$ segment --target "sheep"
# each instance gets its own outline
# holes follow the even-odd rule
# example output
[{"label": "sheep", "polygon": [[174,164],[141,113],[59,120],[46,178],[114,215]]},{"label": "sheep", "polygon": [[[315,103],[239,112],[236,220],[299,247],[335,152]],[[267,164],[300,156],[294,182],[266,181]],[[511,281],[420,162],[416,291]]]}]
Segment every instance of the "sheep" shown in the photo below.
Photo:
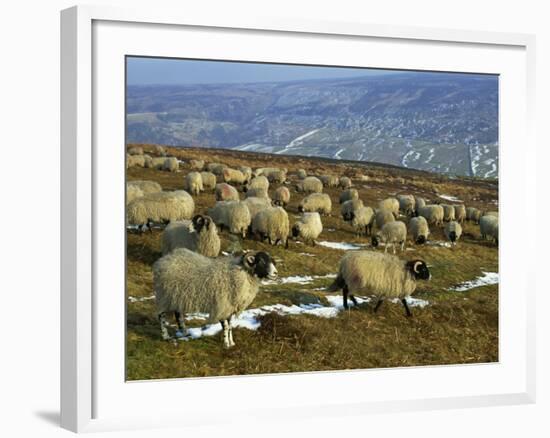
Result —
[{"label": "sheep", "polygon": [[193,159],[189,161],[190,168],[194,170],[200,171],[203,170],[203,169],[205,165],[205,161],[203,160],[197,160]]},{"label": "sheep", "polygon": [[244,202],[236,201],[219,201],[212,208],[208,209],[208,214],[219,227],[222,231],[224,227],[228,229],[230,233],[240,235],[244,238],[251,222],[250,210]]},{"label": "sheep", "polygon": [[341,206],[341,214],[344,221],[351,221],[353,218],[353,212],[364,206],[363,201],[359,199],[355,199],[353,200],[349,200],[344,202]]},{"label": "sheep", "polygon": [[308,175],[307,176],[307,171],[304,169],[300,169],[297,171],[297,175],[299,179],[305,179]]},{"label": "sheep", "polygon": [[204,171],[200,172],[202,180],[204,190],[212,190],[214,191],[216,187],[216,176],[212,173],[207,171]]},{"label": "sheep", "polygon": [[267,199],[270,199],[268,192],[265,188],[261,188],[257,187],[258,188],[254,188],[248,189],[245,193],[245,198],[255,197]]},{"label": "sheep", "polygon": [[239,194],[236,188],[226,183],[218,183],[215,188],[216,198],[217,201],[239,201]]},{"label": "sheep", "polygon": [[463,224],[466,218],[466,209],[464,205],[463,204],[459,204],[454,206],[455,210],[455,220],[460,223]]},{"label": "sheep", "polygon": [[455,209],[453,205],[445,204],[440,204],[443,208],[444,214],[444,218],[442,219],[446,222],[455,220]]},{"label": "sheep", "polygon": [[424,217],[420,216],[412,218],[409,222],[409,229],[413,237],[413,241],[417,244],[424,244],[427,240],[430,233],[428,222]]},{"label": "sheep", "polygon": [[301,218],[293,225],[291,233],[294,239],[300,238],[306,243],[310,243],[315,246],[315,241],[321,233],[323,229],[321,218],[318,212],[310,212],[308,213],[303,213]]},{"label": "sheep", "polygon": [[313,193],[302,199],[300,203],[298,208],[299,212],[319,212],[320,214],[329,215],[331,214],[332,206],[332,202],[330,196],[326,194],[318,193]]},{"label": "sheep", "polygon": [[220,239],[218,235],[217,228],[209,216],[195,215],[191,221],[179,221],[170,223],[165,229],[162,236],[162,254],[165,255],[177,248],[186,248],[208,257],[217,257],[220,252]]},{"label": "sheep", "polygon": [[397,256],[369,251],[349,251],[341,259],[337,276],[333,283],[327,290],[331,293],[342,289],[344,309],[348,309],[348,296],[356,306],[357,302],[354,295],[360,293],[377,296],[377,302],[374,309],[375,314],[377,312],[384,299],[399,299],[405,308],[407,317],[412,316],[406,300],[416,290],[416,280],[429,280],[431,276],[427,264],[422,260],[418,259],[410,261],[401,260]]},{"label": "sheep", "polygon": [[425,199],[424,198],[415,196],[414,198],[415,200],[415,212],[417,216],[418,214],[418,209],[423,207],[427,204]]},{"label": "sheep", "polygon": [[309,176],[303,180],[298,182],[296,186],[296,192],[313,193],[323,193],[323,184],[319,178],[313,176]]},{"label": "sheep", "polygon": [[442,225],[444,217],[444,210],[442,206],[437,204],[429,204],[425,206],[418,208],[418,215],[425,218],[429,224],[438,226]]},{"label": "sheep", "polygon": [[472,221],[477,224],[479,224],[480,219],[482,215],[482,211],[474,207],[469,207],[467,208],[466,209],[466,220],[471,221]]},{"label": "sheep", "polygon": [[286,181],[286,171],[284,170],[273,170],[266,174],[264,173],[265,176],[267,176],[269,182],[275,183],[282,184]]},{"label": "sheep", "polygon": [[126,205],[135,199],[144,196],[144,194],[142,190],[137,186],[133,185],[131,185],[127,183],[126,188]]},{"label": "sheep", "polygon": [[453,246],[455,246],[460,237],[462,233],[462,229],[461,224],[455,221],[451,221],[446,224],[446,225],[444,229],[444,233],[446,238],[450,241]]},{"label": "sheep", "polygon": [[397,197],[399,204],[399,208],[402,213],[407,216],[411,216],[414,214],[415,210],[415,200],[414,196],[410,195],[398,195]]},{"label": "sheep", "polygon": [[187,335],[184,319],[186,313],[202,312],[208,314],[208,323],[220,322],[223,329],[223,341],[226,348],[234,346],[231,322],[232,318],[248,307],[257,295],[261,279],[277,279],[277,271],[274,261],[267,252],[250,252],[238,257],[210,258],[181,247],[164,256],[153,264],[153,279],[157,313],[160,326],[162,339],[167,340],[171,339],[167,328],[168,324],[166,318],[168,312],[173,312],[182,336]]},{"label": "sheep", "polygon": [[186,191],[180,190],[179,191],[150,193],[134,200],[127,205],[127,223],[133,225],[138,225],[139,231],[143,231],[144,227],[151,229],[152,223],[165,223],[187,219],[191,219],[195,207],[193,199]]},{"label": "sheep", "polygon": [[255,215],[251,223],[251,230],[253,235],[260,237],[261,242],[267,237],[269,244],[276,245],[280,242],[284,244],[288,249],[289,223],[288,213],[281,207],[271,207],[262,210]]},{"label": "sheep", "polygon": [[263,189],[267,192],[269,188],[269,183],[268,179],[264,176],[259,176],[255,177],[245,186],[243,190],[246,192],[251,189]]},{"label": "sheep", "polygon": [[394,255],[396,253],[395,244],[398,243],[401,247],[401,251],[403,251],[407,236],[407,228],[404,222],[398,221],[394,221],[385,224],[377,233],[374,237],[373,235],[371,242],[373,247],[377,248],[380,242],[385,243],[385,252],[387,252],[388,247],[391,243]]},{"label": "sheep", "polygon": [[127,153],[131,155],[143,155],[144,153],[143,147],[135,146],[133,147],[128,148]]},{"label": "sheep", "polygon": [[359,199],[359,194],[357,190],[355,189],[349,189],[341,192],[339,198],[339,203],[341,204],[347,201],[351,200],[355,200]]},{"label": "sheep", "polygon": [[499,238],[498,230],[499,222],[497,217],[490,215],[486,215],[481,217],[479,222],[481,238],[485,240],[490,236],[498,245],[498,236]]},{"label": "sheep", "polygon": [[166,156],[166,153],[165,148],[159,145],[154,145],[153,148],[153,152],[159,156]]},{"label": "sheep", "polygon": [[388,223],[393,222],[395,221],[395,217],[392,212],[387,210],[381,209],[382,210],[377,210],[375,214],[375,223],[378,230],[382,229],[383,226]]},{"label": "sheep", "polygon": [[197,172],[191,172],[186,175],[185,181],[184,188],[193,195],[198,195],[204,190],[203,185],[201,173]]},{"label": "sheep", "polygon": [[375,216],[374,210],[370,207],[364,206],[352,211],[352,215],[351,224],[354,228],[358,234],[362,234],[363,228],[366,235],[371,235],[372,231],[372,226],[374,222]]},{"label": "sheep", "polygon": [[165,157],[153,157],[152,159],[152,163],[151,167],[154,169],[158,170],[162,170],[164,168],[164,164],[166,159]]},{"label": "sheep", "polygon": [[286,207],[290,200],[290,192],[288,188],[284,186],[281,186],[275,190],[273,201],[274,205],[285,207]]},{"label": "sheep", "polygon": [[273,167],[269,168],[257,168],[253,173],[255,177],[264,175],[262,176],[268,177],[270,173],[274,172],[278,172],[282,170],[286,173],[286,169],[282,169]]},{"label": "sheep", "polygon": [[395,198],[391,197],[383,200],[379,202],[378,207],[379,210],[385,210],[389,211],[393,213],[395,218],[397,218],[399,214],[399,201]]},{"label": "sheep", "polygon": [[153,158],[149,155],[145,154],[143,155],[144,163],[144,167],[147,168],[153,168]]},{"label": "sheep", "polygon": [[136,180],[134,181],[129,181],[127,182],[127,186],[134,186],[138,188],[145,194],[160,192],[162,191],[162,186],[158,183],[154,181],[144,180]]},{"label": "sheep", "polygon": [[245,177],[245,182],[249,182],[252,177],[252,170],[250,167],[246,166],[240,166],[236,169],[242,172]]},{"label": "sheep", "polygon": [[218,176],[222,176],[223,172],[224,169],[228,167],[224,164],[218,163],[210,163],[206,165],[206,170]]},{"label": "sheep", "polygon": [[339,186],[339,179],[337,176],[331,175],[323,175],[318,178],[322,181],[324,187],[334,188]]},{"label": "sheep", "polygon": [[127,161],[126,166],[127,168],[134,167],[141,167],[141,168],[145,167],[145,157],[142,155],[127,155]]},{"label": "sheep", "polygon": [[491,216],[499,218],[498,217],[498,212],[496,211],[487,211],[483,213],[483,216]]},{"label": "sheep", "polygon": [[350,178],[346,176],[342,176],[339,180],[339,186],[344,190],[351,188],[352,184],[352,182]]},{"label": "sheep", "polygon": [[245,183],[247,180],[245,175],[239,170],[233,169],[228,167],[223,169],[222,173],[223,181],[227,183],[231,183],[240,185]]},{"label": "sheep", "polygon": [[271,200],[268,198],[252,197],[248,197],[241,202],[248,207],[250,214],[252,220],[256,214],[260,211],[265,209],[271,207]]},{"label": "sheep", "polygon": [[179,162],[177,158],[175,157],[168,157],[167,159],[166,157],[163,166],[163,170],[167,170],[171,172],[175,172],[179,170]]}]

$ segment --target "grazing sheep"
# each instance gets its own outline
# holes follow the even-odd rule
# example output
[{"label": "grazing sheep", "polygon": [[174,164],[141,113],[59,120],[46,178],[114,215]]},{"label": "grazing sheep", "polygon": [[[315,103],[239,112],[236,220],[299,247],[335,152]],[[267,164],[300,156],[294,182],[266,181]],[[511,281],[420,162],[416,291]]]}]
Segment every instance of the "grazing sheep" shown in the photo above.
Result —
[{"label": "grazing sheep", "polygon": [[223,174],[223,170],[228,167],[224,164],[218,163],[208,163],[206,167],[206,170],[218,176],[222,176]]},{"label": "grazing sheep", "polygon": [[368,182],[370,179],[371,178],[367,175],[366,175],[359,173],[358,175],[357,173],[355,177],[360,181],[363,182]]},{"label": "grazing sheep", "polygon": [[415,200],[414,196],[410,195],[398,195],[397,197],[399,204],[399,208],[402,213],[403,214],[407,216],[411,216],[414,214],[415,210]]},{"label": "grazing sheep", "polygon": [[430,204],[423,207],[418,208],[418,215],[424,217],[430,225],[434,225],[438,226],[442,225],[444,217],[444,210],[442,206],[437,204]]},{"label": "grazing sheep", "polygon": [[128,148],[127,153],[131,155],[143,155],[144,153],[144,151],[142,147],[135,146],[133,147]]},{"label": "grazing sheep", "polygon": [[193,159],[189,161],[190,167],[191,169],[199,171],[203,170],[203,169],[205,165],[205,161],[203,160],[197,160]]},{"label": "grazing sheep", "polygon": [[359,194],[357,190],[355,189],[349,189],[341,192],[339,198],[339,203],[341,204],[347,201],[351,200],[355,200],[359,199]]},{"label": "grazing sheep", "polygon": [[215,188],[216,198],[217,201],[239,201],[239,194],[236,188],[226,183],[218,183]]},{"label": "grazing sheep", "polygon": [[421,260],[404,261],[395,256],[371,251],[350,251],[341,258],[338,274],[333,284],[327,290],[333,292],[342,289],[344,308],[348,309],[348,296],[356,306],[357,304],[354,294],[362,293],[377,296],[377,302],[373,312],[377,312],[384,299],[400,299],[405,308],[407,317],[412,316],[406,300],[416,289],[416,279],[430,280],[430,272],[425,262]]},{"label": "grazing sheep", "polygon": [[153,151],[156,155],[161,156],[166,156],[166,153],[165,148],[159,145],[154,145],[153,147]]},{"label": "grazing sheep", "polygon": [[315,241],[321,233],[323,229],[323,227],[320,215],[316,212],[311,212],[307,213],[303,213],[301,218],[293,225],[291,233],[293,238],[296,239],[300,238],[306,243],[310,243],[314,246],[316,242]]},{"label": "grazing sheep", "polygon": [[430,233],[428,223],[424,217],[420,216],[412,218],[409,222],[409,229],[413,237],[414,242],[417,244],[424,244],[427,240]]},{"label": "grazing sheep", "polygon": [[202,180],[203,188],[205,190],[215,190],[217,181],[216,176],[212,173],[207,171],[204,171],[200,172]]},{"label": "grazing sheep", "polygon": [[239,170],[233,169],[228,167],[224,169],[223,169],[222,173],[223,181],[227,183],[231,183],[240,185],[245,183],[247,180],[245,175]]},{"label": "grazing sheep", "polygon": [[147,168],[153,168],[153,158],[149,155],[145,154],[143,155],[144,161],[144,167]]},{"label": "grazing sheep", "polygon": [[254,177],[243,189],[246,193],[248,190],[255,189],[263,189],[267,192],[269,188],[269,183],[268,179],[264,176],[256,176],[258,177]]},{"label": "grazing sheep", "polygon": [[283,184],[286,180],[286,171],[284,170],[273,170],[266,174],[264,172],[264,174],[268,179],[269,182],[274,183]]},{"label": "grazing sheep", "polygon": [[479,224],[480,219],[482,215],[482,211],[474,207],[468,207],[466,210],[466,220],[471,221],[475,222],[473,223]]},{"label": "grazing sheep", "polygon": [[395,198],[391,197],[383,200],[379,202],[378,207],[379,210],[384,210],[392,212],[396,219],[399,215],[399,201]]},{"label": "grazing sheep", "polygon": [[144,194],[142,190],[137,186],[133,185],[131,185],[127,183],[126,188],[126,205],[128,204],[135,199],[144,196]]},{"label": "grazing sheep", "polygon": [[304,169],[300,169],[297,171],[297,175],[299,179],[304,179],[308,176],[306,170]]},{"label": "grazing sheep", "polygon": [[168,157],[167,159],[166,157],[163,166],[163,170],[167,170],[171,172],[175,172],[179,170],[179,162],[177,158],[175,157]]},{"label": "grazing sheep", "polygon": [[231,319],[247,308],[257,295],[261,279],[267,278],[272,280],[277,277],[277,271],[270,255],[264,252],[249,252],[239,257],[209,258],[181,247],[166,255],[153,264],[154,290],[158,317],[160,325],[162,338],[166,340],[170,339],[167,327],[166,314],[173,311],[183,337],[187,334],[184,322],[185,314],[199,312],[208,314],[208,323],[220,322],[223,328],[224,346],[228,348],[234,346],[231,323]]},{"label": "grazing sheep", "polygon": [[353,218],[353,212],[364,206],[363,201],[359,199],[355,199],[353,200],[349,200],[344,202],[341,206],[341,214],[344,221],[351,221]]},{"label": "grazing sheep", "polygon": [[319,177],[319,178],[323,184],[324,187],[334,188],[339,186],[339,179],[337,176],[331,175],[323,175]]},{"label": "grazing sheep", "polygon": [[323,184],[319,178],[313,176],[309,176],[303,180],[298,182],[296,186],[296,192],[313,193],[323,193]]},{"label": "grazing sheep", "polygon": [[275,172],[284,171],[286,174],[286,169],[283,169],[272,167],[268,168],[258,168],[253,172],[254,176],[259,176],[264,175],[262,176],[268,177],[270,173]]},{"label": "grazing sheep", "polygon": [[258,188],[254,188],[248,189],[245,193],[245,198],[255,197],[267,199],[270,199],[268,192],[265,188],[261,188],[257,187]]},{"label": "grazing sheep", "polygon": [[348,189],[352,187],[352,182],[350,178],[346,176],[342,176],[339,180],[339,186],[344,190]]},{"label": "grazing sheep", "polygon": [[127,161],[126,166],[127,168],[134,167],[139,167],[144,168],[145,166],[145,157],[142,155],[127,155]]},{"label": "grazing sheep", "polygon": [[218,235],[217,228],[209,216],[195,215],[191,221],[179,221],[170,223],[165,229],[162,236],[162,254],[165,255],[177,248],[185,248],[208,257],[218,257],[220,250],[220,239]]},{"label": "grazing sheep", "polygon": [[490,215],[486,215],[481,217],[479,222],[481,238],[485,240],[490,236],[498,245],[498,239],[499,235],[498,231],[499,227],[499,221],[497,217]]},{"label": "grazing sheep", "polygon": [[240,166],[239,165],[238,170],[242,172],[245,177],[245,182],[247,183],[252,177],[252,170],[250,167],[246,166]]},{"label": "grazing sheep", "polygon": [[241,202],[248,207],[250,214],[252,220],[258,212],[263,210],[272,206],[270,198],[252,197],[248,197]]},{"label": "grazing sheep", "polygon": [[319,212],[320,214],[329,215],[331,214],[332,206],[332,202],[330,196],[326,194],[320,193],[313,193],[302,199],[299,205],[298,210],[301,212]]},{"label": "grazing sheep", "polygon": [[285,207],[287,206],[290,200],[290,192],[288,188],[284,186],[280,186],[282,187],[277,188],[274,194],[273,201],[274,205]]},{"label": "grazing sheep", "polygon": [[444,214],[444,218],[442,219],[446,222],[455,220],[455,208],[453,205],[445,204],[440,204],[443,208]]},{"label": "grazing sheep", "polygon": [[463,204],[459,204],[454,206],[455,212],[455,220],[460,223],[463,224],[466,218],[466,209],[464,205]]},{"label": "grazing sheep", "polygon": [[426,201],[424,198],[420,197],[415,197],[415,212],[417,216],[418,214],[418,209],[423,207],[426,205]]},{"label": "grazing sheep", "polygon": [[175,221],[189,219],[192,217],[195,207],[193,199],[186,191],[181,190],[179,191],[150,193],[134,200],[127,205],[127,223],[131,225],[138,225],[140,232],[145,227],[151,229],[152,223],[167,223]]},{"label": "grazing sheep", "polygon": [[153,157],[151,167],[154,169],[158,170],[162,170],[164,167],[164,165],[166,158],[162,157]]},{"label": "grazing sheep", "polygon": [[446,225],[444,229],[444,233],[446,237],[451,243],[452,245],[456,245],[456,243],[459,239],[462,233],[462,229],[461,224],[455,221],[451,221],[446,224]]},{"label": "grazing sheep", "polygon": [[288,239],[290,226],[287,212],[281,207],[269,207],[271,208],[264,209],[257,213],[252,220],[251,227],[252,234],[259,237],[262,242],[266,237],[271,245],[276,245],[280,242],[284,244],[287,249],[288,247]]},{"label": "grazing sheep", "polygon": [[391,243],[393,251],[395,255],[395,243],[400,244],[401,248],[403,252],[407,236],[407,228],[404,222],[398,221],[394,221],[385,224],[377,233],[376,235],[372,237],[372,246],[376,248],[380,242],[385,243],[385,248],[384,252],[387,252],[388,247]]},{"label": "grazing sheep", "polygon": [[374,222],[375,216],[374,210],[370,207],[364,206],[352,211],[352,215],[351,224],[354,228],[358,234],[362,234],[363,230],[364,230],[365,235],[372,235],[372,227]]},{"label": "grazing sheep", "polygon": [[383,226],[388,223],[393,222],[395,221],[395,217],[393,213],[392,212],[387,210],[381,209],[382,210],[377,210],[375,214],[375,223],[378,230],[382,229]]},{"label": "grazing sheep", "polygon": [[144,180],[136,180],[134,181],[129,181],[127,182],[127,186],[134,186],[138,188],[145,194],[160,192],[162,191],[162,188],[160,184],[154,181]]},{"label": "grazing sheep", "polygon": [[244,202],[236,201],[219,201],[213,207],[208,210],[208,214],[219,227],[222,231],[224,227],[228,229],[230,233],[240,235],[244,238],[251,222],[250,210]]},{"label": "grazing sheep", "polygon": [[191,172],[186,175],[184,187],[188,192],[195,196],[200,194],[200,192],[204,190],[203,185],[201,173],[197,172]]}]

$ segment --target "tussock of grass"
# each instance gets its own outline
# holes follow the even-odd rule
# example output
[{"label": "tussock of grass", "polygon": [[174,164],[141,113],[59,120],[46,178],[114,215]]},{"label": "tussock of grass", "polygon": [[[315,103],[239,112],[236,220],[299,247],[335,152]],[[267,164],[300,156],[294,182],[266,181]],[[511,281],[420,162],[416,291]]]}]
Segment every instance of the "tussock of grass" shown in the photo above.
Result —
[{"label": "tussock of grass", "polygon": [[[419,282],[415,296],[430,301],[430,306],[413,309],[414,318],[406,318],[401,304],[384,303],[375,315],[369,303],[330,319],[307,315],[283,316],[272,313],[260,317],[261,325],[257,331],[234,329],[237,346],[227,351],[222,348],[221,335],[174,343],[161,341],[153,299],[127,304],[127,379],[141,379],[266,373],[488,362],[498,361],[498,285],[485,286],[464,292],[452,292],[450,288],[480,275],[483,271],[498,272],[498,251],[493,243],[480,240],[478,226],[466,222],[461,240],[456,248],[407,244],[412,249],[398,254],[405,259],[422,258],[431,266],[432,282]],[[483,209],[496,209],[492,202],[498,199],[497,182],[463,178],[452,179],[427,173],[374,165],[351,165],[323,160],[280,156],[274,157],[231,151],[169,148],[169,152],[184,160],[200,158],[210,162],[224,162],[231,166],[246,165],[257,167],[276,165],[289,168],[291,200],[288,210],[292,225],[302,195],[295,192],[293,171],[304,167],[310,174],[369,175],[369,181],[353,181],[365,205],[376,206],[379,200],[398,193],[410,193],[446,203],[437,194],[454,195],[468,204]],[[278,261],[280,277],[299,275],[322,276],[335,273],[343,251],[291,242],[288,250],[222,233],[222,250],[230,252],[242,249],[260,249],[270,252]],[[150,233],[127,232],[127,296],[148,297],[153,295],[151,266],[160,256],[161,230],[155,229]],[[330,285],[332,278],[319,278],[308,284],[276,284],[263,287],[251,307],[278,303],[286,305],[312,303],[328,304],[323,291],[315,290]],[[356,236],[352,227],[341,220],[338,199],[340,189],[324,189],[333,199],[333,214],[323,218],[324,231],[318,240],[370,244],[370,237]],[[181,172],[173,173],[149,169],[132,168],[127,171],[128,180],[147,179],[159,182],[165,190],[183,189],[184,175],[190,170],[184,165]],[[203,193],[196,198],[196,212],[205,213],[215,202],[214,193]],[[444,241],[442,230],[432,229],[431,240]],[[204,321],[190,321],[190,326],[199,326]],[[146,152],[152,146],[144,145]]]}]

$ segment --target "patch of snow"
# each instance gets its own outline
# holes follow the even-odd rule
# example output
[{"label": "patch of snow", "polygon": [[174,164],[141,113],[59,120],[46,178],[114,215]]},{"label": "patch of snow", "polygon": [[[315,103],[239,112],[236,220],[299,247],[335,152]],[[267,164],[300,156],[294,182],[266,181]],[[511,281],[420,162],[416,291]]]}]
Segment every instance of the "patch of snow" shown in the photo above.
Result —
[{"label": "patch of snow", "polygon": [[301,284],[303,285],[312,283],[316,279],[331,278],[335,278],[337,274],[327,274],[322,276],[316,275],[318,276],[297,276],[281,277],[276,280],[263,280],[262,283],[263,285],[286,284]]},{"label": "patch of snow", "polygon": [[453,288],[450,288],[449,290],[461,292],[465,291],[482,286],[495,284],[499,284],[499,274],[494,272],[482,272],[483,275],[472,280],[464,282]]},{"label": "patch of snow", "polygon": [[306,253],[299,253],[299,255],[301,255],[311,257],[315,257],[315,255],[314,254]]},{"label": "patch of snow", "polygon": [[129,296],[128,299],[130,303],[142,302],[145,301],[154,300],[155,298],[155,296],[153,294],[152,296],[142,297],[137,297]]},{"label": "patch of snow", "polygon": [[310,131],[296,138],[290,142],[281,150],[276,152],[276,154],[283,154],[289,149],[293,148],[294,146],[302,144],[304,139],[314,134],[320,130],[321,129],[317,129]]},{"label": "patch of snow", "polygon": [[341,159],[341,158],[340,154],[346,150],[343,148],[341,149],[334,154],[333,158],[337,159]]},{"label": "patch of snow", "polygon": [[441,198],[449,201],[456,202],[462,202],[461,200],[453,196],[449,195],[437,195]]},{"label": "patch of snow", "polygon": [[342,250],[356,250],[366,246],[365,244],[361,244],[344,242],[336,242],[322,241],[317,243],[319,244],[319,245],[333,249]]},{"label": "patch of snow", "polygon": [[424,245],[431,246],[444,247],[449,248],[452,246],[450,242],[438,241],[427,241]]}]

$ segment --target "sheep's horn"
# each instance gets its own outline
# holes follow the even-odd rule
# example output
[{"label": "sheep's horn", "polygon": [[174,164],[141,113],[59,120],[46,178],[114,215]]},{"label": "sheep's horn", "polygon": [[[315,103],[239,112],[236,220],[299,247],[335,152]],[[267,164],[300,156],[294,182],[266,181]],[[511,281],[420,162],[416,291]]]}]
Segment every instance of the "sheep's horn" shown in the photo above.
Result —
[{"label": "sheep's horn", "polygon": [[423,263],[422,261],[415,261],[413,267],[413,271],[416,273],[418,273],[417,267]]}]

